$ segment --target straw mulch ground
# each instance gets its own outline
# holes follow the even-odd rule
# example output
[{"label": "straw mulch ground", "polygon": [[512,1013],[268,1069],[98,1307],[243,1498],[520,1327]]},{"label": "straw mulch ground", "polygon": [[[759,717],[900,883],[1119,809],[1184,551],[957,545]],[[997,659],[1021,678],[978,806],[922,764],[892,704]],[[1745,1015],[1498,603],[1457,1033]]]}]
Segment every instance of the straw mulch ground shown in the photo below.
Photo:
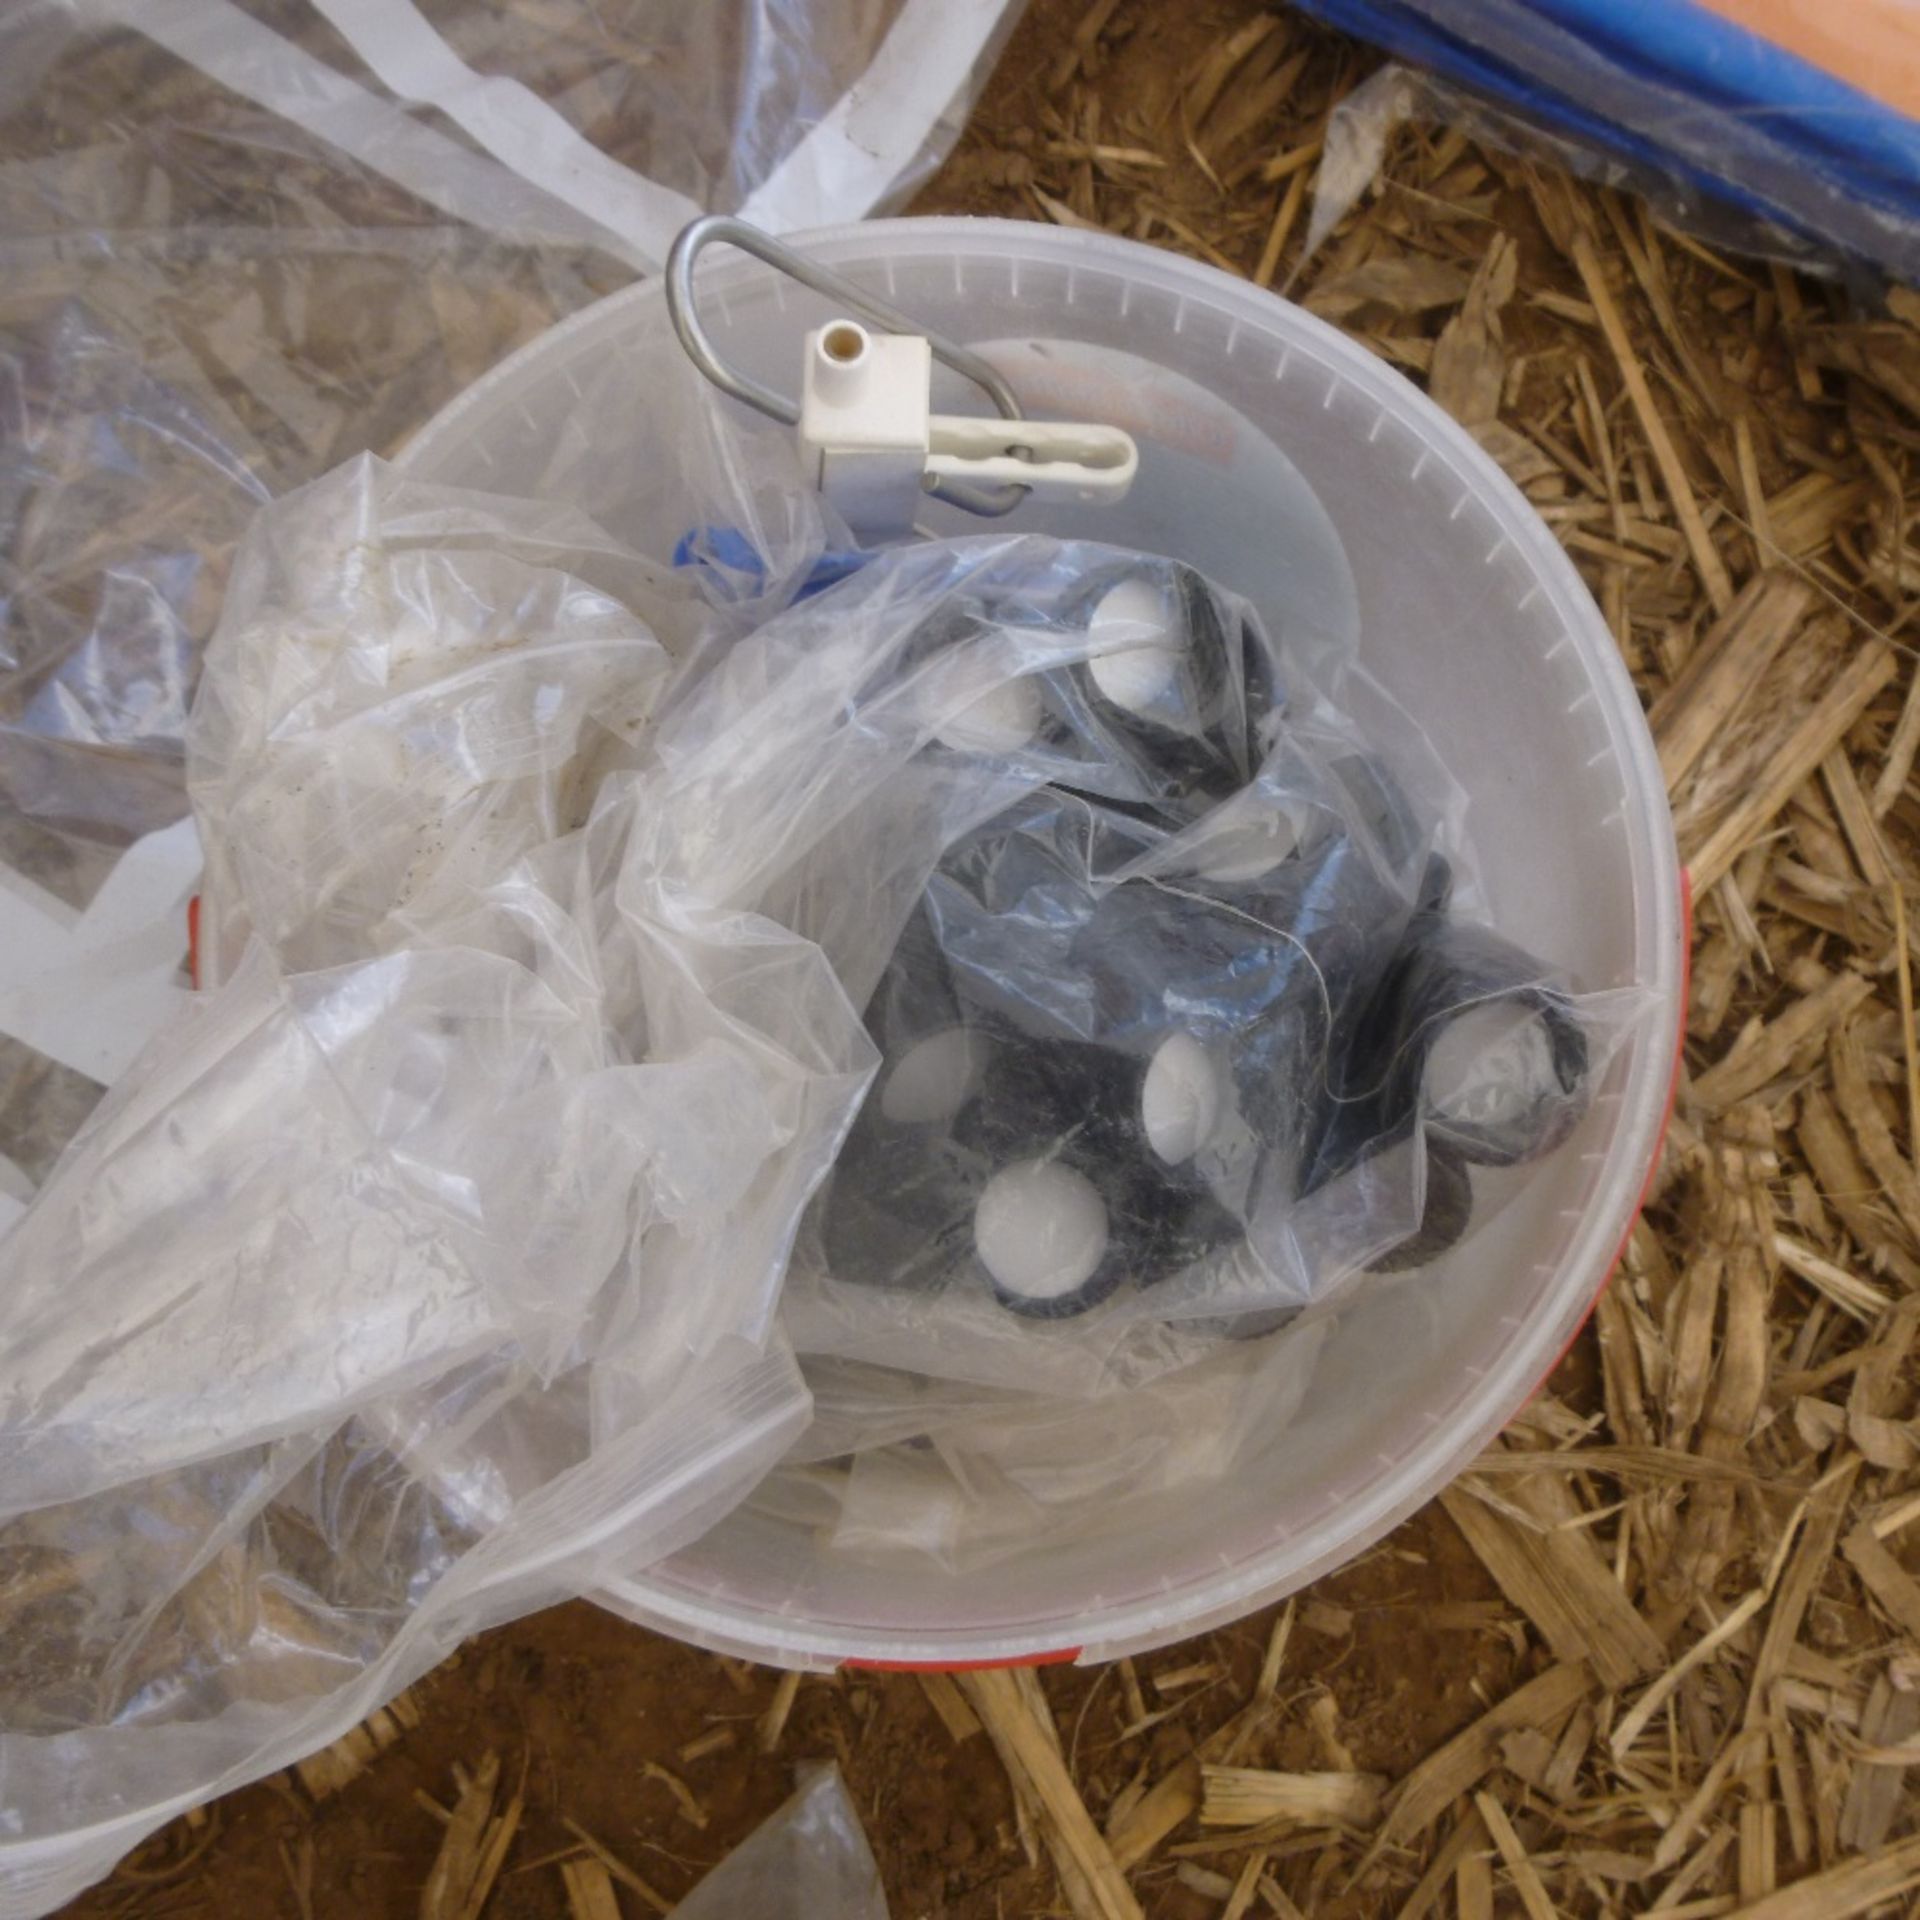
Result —
[{"label": "straw mulch ground", "polygon": [[1649,703],[1697,896],[1685,1082],[1649,1208],[1591,1327],[1549,1387],[1472,1474],[1360,1563],[1242,1628],[1099,1672],[784,1679],[671,1646],[582,1606],[495,1633],[319,1762],[166,1832],[75,1913],[614,1917],[662,1911],[780,1799],[796,1757],[837,1755],[860,1798],[898,1920],[1069,1912],[1083,1920],[1599,1915],[1806,1920],[1920,1911],[1920,1452],[1913,1349],[1920,1320],[1920,1063],[1913,1014],[1920,608],[1920,300],[1895,294],[1889,312],[1669,232],[1642,206],[1426,124],[1399,130],[1376,188],[1304,267],[1299,259],[1330,109],[1376,60],[1297,18],[1248,1],[1040,0],[923,210],[1012,213],[1137,236],[1290,290],[1429,387],[1521,484],[1584,572]]},{"label": "straw mulch ground", "polygon": [[[1428,125],[1402,129],[1374,192],[1304,266],[1297,258],[1331,107],[1373,63],[1348,45],[1264,7],[1223,6],[1189,17],[1100,0],[984,109],[927,206],[1012,212],[1149,239],[1290,291],[1404,369],[1481,438],[1563,540],[1596,595],[1648,705],[1698,906],[1684,1084],[1651,1203],[1577,1357],[1441,1506],[1503,1596],[1476,1629],[1517,1635],[1514,1681],[1412,1769],[1381,1779],[1342,1749],[1343,1684],[1284,1612],[1253,1690],[1193,1715],[1194,1760],[1090,1801],[1111,1850],[1082,1857],[1075,1806],[1055,1804],[1042,1755],[1007,1754],[1034,1799],[1073,1911],[1119,1917],[1152,1903],[1158,1862],[1229,1915],[1328,1911],[1823,1916],[1905,1910],[1920,1874],[1911,1768],[1920,1764],[1920,1584],[1913,1343],[1920,1324],[1920,1077],[1911,982],[1917,919],[1920,547],[1910,533],[1920,442],[1920,298],[1895,293],[1887,311],[1671,233],[1644,206]],[[1004,1750],[1044,1705],[1023,1681],[966,1682]],[[1305,1766],[1258,1765],[1278,1728],[1304,1720],[1320,1738]]]}]

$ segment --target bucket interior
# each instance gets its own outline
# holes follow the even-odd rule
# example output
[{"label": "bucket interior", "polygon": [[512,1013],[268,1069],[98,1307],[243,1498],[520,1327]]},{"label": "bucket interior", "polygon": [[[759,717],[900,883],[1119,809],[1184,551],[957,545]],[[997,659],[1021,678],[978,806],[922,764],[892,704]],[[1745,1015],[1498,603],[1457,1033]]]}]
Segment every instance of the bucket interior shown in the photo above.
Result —
[{"label": "bucket interior", "polygon": [[[745,1509],[614,1596],[617,1604],[686,1638],[782,1663],[988,1660],[1074,1647],[1099,1655],[1139,1650],[1234,1616],[1346,1559],[1436,1490],[1508,1419],[1565,1347],[1606,1275],[1655,1151],[1671,1075],[1683,934],[1670,824],[1650,742],[1611,638],[1556,542],[1496,468],[1410,385],[1322,323],[1231,278],[1137,245],[1016,223],[922,220],[872,223],[802,243],[818,257],[951,338],[984,344],[1044,411],[1117,419],[1141,440],[1143,482],[1123,508],[1029,507],[995,523],[1145,547],[1186,560],[1256,603],[1286,644],[1357,644],[1361,661],[1425,728],[1463,789],[1493,923],[1587,989],[1643,987],[1660,998],[1618,1053],[1577,1134],[1523,1177],[1452,1258],[1364,1293],[1332,1323],[1300,1412],[1271,1452],[1204,1496],[1172,1500],[1125,1535],[1036,1546],[973,1575],[833,1554],[804,1526]],[[621,538],[664,558],[680,534],[669,491],[645,481],[647,368],[678,352],[656,284],[615,296],[524,349],[424,429],[401,463],[420,477],[578,503]],[[753,262],[702,268],[703,311],[720,352],[773,385],[794,384],[802,334],[831,308]],[[936,404],[966,405],[957,382]]]}]

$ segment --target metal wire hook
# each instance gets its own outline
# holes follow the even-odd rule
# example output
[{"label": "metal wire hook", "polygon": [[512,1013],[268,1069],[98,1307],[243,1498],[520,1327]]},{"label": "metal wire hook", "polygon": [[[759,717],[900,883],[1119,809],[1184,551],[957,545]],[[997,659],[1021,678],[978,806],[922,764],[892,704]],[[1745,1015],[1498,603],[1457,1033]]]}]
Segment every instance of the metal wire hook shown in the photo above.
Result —
[{"label": "metal wire hook", "polygon": [[[925,337],[935,358],[981,388],[1005,419],[1023,419],[1020,405],[1003,377],[985,359],[929,330],[837,274],[791,250],[756,227],[733,216],[707,215],[688,224],[677,236],[666,263],[666,299],[676,336],[701,373],[723,392],[784,425],[798,425],[799,403],[730,366],[717,352],[700,318],[693,283],[694,267],[702,251],[715,241],[731,245],[833,301],[856,317],[884,331]],[[1014,510],[1031,490],[1022,484],[980,489],[951,481],[929,484],[928,494],[980,517],[999,517]]]}]

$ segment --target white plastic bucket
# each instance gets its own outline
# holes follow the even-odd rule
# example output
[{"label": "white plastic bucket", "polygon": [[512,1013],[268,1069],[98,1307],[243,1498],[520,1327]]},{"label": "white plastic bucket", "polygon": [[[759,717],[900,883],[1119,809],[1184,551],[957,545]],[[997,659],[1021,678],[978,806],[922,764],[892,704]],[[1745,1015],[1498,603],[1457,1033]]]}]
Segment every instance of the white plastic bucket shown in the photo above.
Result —
[{"label": "white plastic bucket", "polygon": [[[1634,1030],[1573,1141],[1532,1170],[1454,1259],[1343,1311],[1322,1349],[1306,1400],[1270,1459],[1160,1517],[1151,1536],[1045,1543],[976,1575],[886,1567],[828,1551],[811,1528],[747,1509],[606,1599],[626,1613],[704,1646],[784,1666],[985,1664],[1135,1653],[1226,1622],[1339,1566],[1428,1499],[1484,1446],[1541,1382],[1577,1331],[1618,1252],[1659,1144],[1675,1062],[1687,917],[1662,780],[1634,692],[1599,614],[1553,537],[1492,461],[1405,380],[1324,323],[1238,279],[1134,243],[1024,223],[933,219],[875,222],[801,238],[800,248],[962,343],[1013,342],[1002,359],[1043,410],[1118,419],[1142,442],[1142,480],[1124,509],[1027,509],[995,526],[1090,534],[1184,558],[1261,605],[1281,635],[1357,637],[1362,659],[1422,722],[1465,788],[1495,923],[1590,988],[1641,986],[1660,1003]],[[535,341],[476,384],[417,436],[401,463],[419,477],[579,503],[622,538],[664,559],[684,529],[635,506],[634,468],[673,458],[647,438],[648,369],[679,353],[657,281],[611,297]],[[736,254],[701,269],[702,308],[720,352],[770,384],[793,385],[802,329],[826,316],[824,301]],[[631,405],[606,406],[610,368]]]}]

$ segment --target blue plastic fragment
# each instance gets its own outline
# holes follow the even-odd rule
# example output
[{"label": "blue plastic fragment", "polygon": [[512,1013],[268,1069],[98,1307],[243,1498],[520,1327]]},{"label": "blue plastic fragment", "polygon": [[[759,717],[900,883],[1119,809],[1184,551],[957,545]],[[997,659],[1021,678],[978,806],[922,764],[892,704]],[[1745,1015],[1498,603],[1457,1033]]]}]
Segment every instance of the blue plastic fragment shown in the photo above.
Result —
[{"label": "blue plastic fragment", "polygon": [[[720,526],[701,526],[688,530],[675,545],[671,563],[677,568],[702,569],[726,599],[750,598],[765,587],[766,570],[763,558],[740,528]],[[797,602],[814,596],[858,571],[872,556],[859,549],[829,549],[817,558],[794,598]]]}]

